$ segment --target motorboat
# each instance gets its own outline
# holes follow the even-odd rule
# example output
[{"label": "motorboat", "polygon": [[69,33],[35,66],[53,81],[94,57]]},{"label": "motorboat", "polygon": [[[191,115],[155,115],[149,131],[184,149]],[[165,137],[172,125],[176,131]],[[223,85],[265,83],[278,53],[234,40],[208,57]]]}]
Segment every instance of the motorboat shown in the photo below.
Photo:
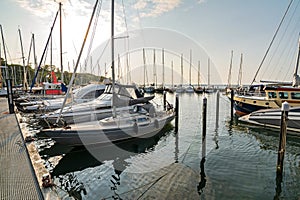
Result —
[{"label": "motorboat", "polygon": [[[278,109],[265,109],[253,112],[247,115],[245,115],[239,118],[239,121],[249,124],[261,126],[270,128],[274,128],[279,129],[281,124],[281,114],[282,112],[280,108],[276,108]],[[300,136],[300,107],[293,107],[289,109],[288,115],[287,126],[287,130],[291,132],[296,133]]]},{"label": "motorboat", "polygon": [[[21,111],[24,112],[47,112],[56,110],[61,108],[63,103],[64,97],[50,98],[43,99],[41,100],[38,96],[34,99],[30,100],[29,101],[26,95],[25,97],[21,97],[24,99],[18,99],[19,103],[16,103],[17,108]],[[71,94],[69,98],[69,103],[74,104],[82,103],[91,101],[98,97],[104,92],[105,88],[105,84],[89,84],[89,85],[73,90],[72,96]]]},{"label": "motorboat", "polygon": [[98,120],[82,123],[78,123],[60,128],[44,129],[39,132],[37,137],[48,137],[60,144],[71,146],[90,146],[97,145],[97,146],[113,144],[122,141],[138,138],[146,138],[151,137],[159,133],[163,128],[163,127],[174,119],[174,109],[170,108],[165,111],[156,111],[152,104],[148,103],[149,104],[135,105],[133,109],[126,112],[117,112],[115,117],[110,117]]},{"label": "motorboat", "polygon": [[[67,124],[80,123],[89,121],[98,120],[108,117],[112,116],[112,99],[113,97],[112,84],[107,84],[104,93],[97,98],[89,102],[76,104],[64,107],[62,111],[59,109],[53,112],[48,113],[40,116],[40,123],[43,127],[47,127],[55,125],[62,125]],[[127,111],[131,109],[133,105],[141,103],[147,103],[155,97],[153,96],[143,97],[138,88],[134,85],[124,85],[115,83],[115,96],[114,103],[118,112]],[[57,121],[60,114],[61,115],[59,120]]]}]

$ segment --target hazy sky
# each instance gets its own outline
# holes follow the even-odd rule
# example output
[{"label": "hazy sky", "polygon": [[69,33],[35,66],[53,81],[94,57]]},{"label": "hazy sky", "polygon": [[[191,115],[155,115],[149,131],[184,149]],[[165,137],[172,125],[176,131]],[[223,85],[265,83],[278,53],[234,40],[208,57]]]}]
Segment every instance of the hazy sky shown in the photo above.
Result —
[{"label": "hazy sky", "polygon": [[[176,54],[174,58],[166,58],[165,62],[169,69],[173,60],[177,72],[180,73],[180,54],[184,55],[184,76],[188,81],[189,52],[192,51],[192,82],[196,83],[197,77],[196,69],[199,61],[201,62],[201,76],[202,82],[207,83],[207,66],[209,57],[211,64],[211,83],[227,83],[228,72],[230,63],[231,49],[234,53],[232,75],[232,83],[236,83],[239,69],[241,52],[243,55],[243,83],[251,82],[257,69],[260,64],[274,34],[291,0],[122,0],[115,0],[116,17],[115,28],[116,34],[122,34],[134,39],[135,30],[143,29],[139,36],[146,48],[153,47],[166,50],[165,56]],[[45,46],[55,14],[58,9],[58,0],[6,0],[0,2],[0,23],[3,28],[5,41],[9,54],[8,63],[21,63],[21,54],[18,31],[20,27],[26,57],[28,56],[31,34],[34,33],[38,63]],[[298,5],[300,0],[294,0],[262,68],[257,79],[291,81],[298,51],[298,38],[300,30],[300,9]],[[79,52],[95,0],[63,0],[63,49],[64,69],[68,69],[68,61],[71,71]],[[98,47],[106,45],[105,41],[110,38],[110,0],[99,0],[101,8],[93,43],[91,47],[92,51]],[[59,46],[58,33],[59,22],[54,27],[53,50],[54,64],[59,67]],[[146,62],[150,65],[153,61],[153,53],[150,49],[146,54]],[[157,50],[157,65],[161,65],[161,56],[162,50]],[[101,57],[100,67],[103,68],[104,63],[108,62],[109,58]],[[3,46],[1,40],[1,55],[3,58]],[[89,47],[91,41],[88,40],[85,49]],[[99,58],[93,58],[93,66]],[[143,45],[138,45],[133,48],[142,48]],[[133,46],[134,41],[130,41],[129,46]],[[129,60],[133,62],[133,55]],[[160,68],[157,73],[161,73]]]}]

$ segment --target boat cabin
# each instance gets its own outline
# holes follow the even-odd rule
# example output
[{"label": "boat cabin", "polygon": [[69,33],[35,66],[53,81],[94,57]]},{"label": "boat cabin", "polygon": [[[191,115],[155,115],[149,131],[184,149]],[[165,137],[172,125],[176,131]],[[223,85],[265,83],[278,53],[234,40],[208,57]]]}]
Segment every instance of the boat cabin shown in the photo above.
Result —
[{"label": "boat cabin", "polygon": [[266,98],[270,100],[275,100],[275,101],[279,106],[283,105],[281,104],[286,101],[287,102],[291,105],[289,106],[299,106],[300,104],[300,88],[288,87],[278,87],[276,88],[269,88],[265,89],[266,94]]}]

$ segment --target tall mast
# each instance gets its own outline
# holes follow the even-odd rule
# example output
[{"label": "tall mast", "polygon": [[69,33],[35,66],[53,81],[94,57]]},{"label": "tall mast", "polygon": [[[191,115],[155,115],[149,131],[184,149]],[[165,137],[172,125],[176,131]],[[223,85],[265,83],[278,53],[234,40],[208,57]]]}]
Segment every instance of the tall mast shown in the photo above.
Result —
[{"label": "tall mast", "polygon": [[232,67],[233,53],[233,49],[231,52],[230,67],[229,67],[228,82],[228,88],[231,88],[231,79]]},{"label": "tall mast", "polygon": [[53,24],[51,28],[51,30],[49,36],[47,40],[46,45],[43,52],[39,65],[37,69],[34,77],[31,84],[30,91],[31,93],[32,91],[32,87],[34,86],[36,78],[37,78],[38,72],[40,68],[44,57],[47,49],[48,43],[49,45],[50,37],[51,39],[53,29],[58,15],[58,11],[57,11]]},{"label": "tall mast", "polygon": [[164,85],[165,87],[164,82],[165,82],[164,79],[164,72],[165,74],[164,65],[165,64],[164,57],[164,47],[162,50],[162,87],[164,91]]},{"label": "tall mast", "polygon": [[171,61],[172,74],[171,81],[171,85],[172,83],[171,88],[172,90],[174,86],[173,79],[173,61]]},{"label": "tall mast", "polygon": [[143,82],[144,80],[143,85],[144,89],[146,85],[145,86],[146,74],[146,59],[145,54],[145,50],[143,47],[143,57],[144,71],[143,72],[144,78]]},{"label": "tall mast", "polygon": [[86,31],[84,38],[84,40],[81,47],[78,58],[75,65],[73,74],[72,75],[70,82],[69,81],[67,92],[63,102],[62,106],[60,110],[59,115],[56,120],[56,124],[58,123],[61,117],[63,109],[66,103],[66,101],[71,90],[73,82],[74,82],[75,77],[77,69],[79,65],[80,59],[85,45],[88,35],[91,25],[98,3],[98,0],[96,0],[95,6],[94,6],[91,18],[90,19],[87,30]]},{"label": "tall mast", "polygon": [[157,85],[157,81],[156,66],[156,62],[155,49],[153,49],[153,66],[154,70],[153,68],[154,73],[154,77],[155,89]]},{"label": "tall mast", "polygon": [[4,67],[5,65],[4,72],[4,78],[7,79],[8,78],[7,69],[6,70],[7,64],[7,58],[5,44],[3,31],[1,23],[0,25],[1,35],[2,39],[3,49],[5,61],[4,62]]},{"label": "tall mast", "polygon": [[295,70],[293,76],[293,85],[294,87],[299,85],[299,81],[298,70],[300,58],[300,39],[299,41],[298,50],[298,54],[296,63]]},{"label": "tall mast", "polygon": [[208,58],[208,87],[210,84],[210,58]]},{"label": "tall mast", "polygon": [[181,54],[181,87],[183,84],[183,54]]},{"label": "tall mast", "polygon": [[63,62],[62,53],[63,55],[62,50],[62,12],[61,10],[62,4],[60,1],[59,5],[60,21],[60,56],[61,72],[61,80],[62,84],[64,82],[63,71]]},{"label": "tall mast", "polygon": [[27,91],[28,87],[27,79],[26,74],[25,60],[23,46],[21,32],[19,28],[18,31],[20,40],[21,50],[22,55],[23,69],[23,90]]},{"label": "tall mast", "polygon": [[243,54],[241,53],[240,65],[238,79],[238,86],[241,86],[242,84],[242,68],[243,58]]},{"label": "tall mast", "polygon": [[111,67],[112,73],[112,95],[113,93],[112,101],[113,113],[113,117],[116,117],[116,113],[115,100],[115,71],[114,54],[114,0],[112,0],[111,9],[111,55],[112,63]]},{"label": "tall mast", "polygon": [[189,76],[189,85],[191,85],[191,75],[192,61],[192,51],[190,48],[190,63]]},{"label": "tall mast", "polygon": [[200,61],[198,61],[198,88],[200,85]]}]

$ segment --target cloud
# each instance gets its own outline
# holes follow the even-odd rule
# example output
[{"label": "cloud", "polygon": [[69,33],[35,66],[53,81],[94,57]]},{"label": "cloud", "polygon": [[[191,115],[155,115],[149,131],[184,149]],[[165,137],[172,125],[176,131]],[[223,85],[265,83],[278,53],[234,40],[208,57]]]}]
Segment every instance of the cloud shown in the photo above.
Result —
[{"label": "cloud", "polygon": [[174,9],[180,5],[182,0],[138,0],[137,3],[132,6],[133,8],[134,9],[139,10],[141,18],[142,17],[157,17],[161,15]]},{"label": "cloud", "polygon": [[207,1],[205,0],[197,0],[197,3],[200,4],[205,3]]},{"label": "cloud", "polygon": [[16,0],[16,1],[19,5],[21,7],[27,10],[32,14],[38,17],[45,18],[47,18],[53,16],[53,14],[57,12],[58,8],[58,3],[61,2],[63,6],[62,7],[63,10],[65,15],[75,15],[86,16],[86,15],[91,13],[92,7],[92,5],[83,0],[32,0]]}]

